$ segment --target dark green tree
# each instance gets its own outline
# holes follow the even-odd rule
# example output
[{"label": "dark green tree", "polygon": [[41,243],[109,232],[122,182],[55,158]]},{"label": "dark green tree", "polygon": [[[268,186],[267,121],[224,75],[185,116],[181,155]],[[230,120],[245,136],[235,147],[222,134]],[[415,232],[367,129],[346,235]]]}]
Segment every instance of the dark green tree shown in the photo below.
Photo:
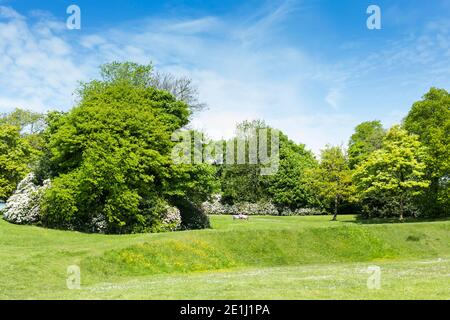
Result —
[{"label": "dark green tree", "polygon": [[351,137],[349,141],[348,148],[349,165],[352,170],[358,165],[367,159],[370,154],[376,150],[380,149],[382,144],[383,138],[385,136],[385,132],[380,121],[368,121],[362,123],[355,127],[355,133]]},{"label": "dark green tree", "polygon": [[[174,142],[170,140],[172,133],[188,124],[190,112],[188,105],[168,92],[148,86],[146,81],[152,71],[151,67],[125,63],[102,67],[102,79],[83,84],[80,89],[80,103],[66,114],[53,114],[45,136],[47,140],[47,160],[42,162],[47,170],[42,170],[53,177],[52,187],[45,194],[42,207],[42,221],[46,226],[86,231],[90,231],[94,222],[100,219],[106,223],[106,233],[123,233],[153,231],[158,230],[162,211],[166,205],[183,205],[181,210],[183,227],[208,227],[208,219],[204,217],[192,217],[192,213],[185,210],[206,199],[213,189],[214,169],[208,165],[175,164],[170,157]],[[203,214],[198,210],[197,215]]]},{"label": "dark green tree", "polygon": [[[255,203],[261,201],[268,200],[269,195],[267,191],[268,185],[267,177],[261,175],[261,171],[262,165],[257,157],[260,129],[270,129],[263,120],[254,120],[252,121],[244,121],[236,126],[236,136],[226,142],[226,147],[224,146],[223,158],[224,162],[220,169],[221,177],[221,185],[223,193],[223,200],[228,203],[247,202],[251,202]],[[256,140],[256,152],[254,161],[250,161],[249,150],[250,139]],[[245,156],[239,164],[238,156],[238,142],[244,147]],[[227,164],[227,150],[231,145],[234,150],[234,155]]]},{"label": "dark green tree", "polygon": [[[260,162],[250,161],[249,152],[249,142],[252,138],[258,142],[263,131],[260,129],[266,129],[267,137],[268,155],[272,156],[271,130],[275,130],[266,125],[263,121],[257,120],[253,121],[245,121],[237,126],[237,139],[243,140],[246,147],[245,164],[225,164],[222,168],[221,182],[224,200],[229,203],[270,201],[281,210],[303,208],[314,204],[314,196],[305,182],[305,172],[316,165],[316,160],[310,151],[306,150],[305,146],[294,142],[281,132],[277,130],[278,138],[278,151],[273,150],[273,156],[270,163],[266,164]],[[275,169],[267,174],[262,174],[261,168],[270,167]],[[264,152],[256,142],[258,153]]]},{"label": "dark green tree", "polygon": [[279,155],[280,157],[278,171],[273,175],[268,175],[268,193],[272,202],[281,210],[286,209],[293,210],[308,207],[316,207],[318,204],[317,197],[307,183],[307,172],[312,169],[317,167],[318,163],[312,153],[302,144],[298,144],[289,139],[286,135],[280,133],[280,150]]},{"label": "dark green tree", "polygon": [[404,127],[410,132],[418,135],[420,141],[425,149],[425,156],[424,160],[427,166],[426,173],[426,179],[430,181],[430,187],[421,195],[419,203],[423,212],[432,215],[450,215],[450,189],[449,185],[450,177],[450,93],[443,89],[431,88],[429,92],[424,95],[422,100],[414,103],[410,111],[404,120]]}]

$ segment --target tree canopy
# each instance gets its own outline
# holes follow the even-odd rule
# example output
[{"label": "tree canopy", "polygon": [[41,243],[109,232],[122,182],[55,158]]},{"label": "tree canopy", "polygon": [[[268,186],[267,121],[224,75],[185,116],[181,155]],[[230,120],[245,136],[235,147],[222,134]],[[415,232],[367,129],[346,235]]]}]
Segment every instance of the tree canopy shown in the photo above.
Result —
[{"label": "tree canopy", "polygon": [[[143,65],[131,62],[118,62],[114,62],[105,64],[100,67],[100,74],[103,82],[112,82],[125,81],[135,86],[146,87],[150,87],[168,92],[178,100],[186,103],[190,109],[191,113],[203,110],[207,105],[199,100],[199,95],[198,90],[190,78],[184,76],[177,77],[169,73],[155,71],[152,64]],[[78,92],[82,97],[85,88],[82,87]]]},{"label": "tree canopy", "polygon": [[376,150],[381,149],[382,142],[385,132],[382,125],[380,121],[368,121],[360,124],[355,128],[355,132],[350,138],[348,148],[349,164],[350,168],[354,169],[358,165],[367,159],[370,154]]},{"label": "tree canopy", "polygon": [[404,120],[404,125],[405,129],[412,133],[417,135],[423,146],[425,151],[425,155],[424,160],[427,166],[426,173],[426,178],[431,181],[430,187],[422,198],[422,210],[429,212],[434,215],[446,214],[450,213],[450,190],[449,186],[450,174],[450,94],[444,89],[431,88],[429,92],[424,95],[423,99],[413,104],[412,108]]},{"label": "tree canopy", "polygon": [[352,201],[354,193],[352,182],[352,174],[345,151],[340,146],[326,146],[326,148],[321,151],[321,157],[319,166],[310,171],[309,179],[314,191],[321,200],[326,209],[332,208],[333,212],[333,220],[336,220],[340,204],[344,201]]},{"label": "tree canopy", "polygon": [[[305,174],[306,170],[316,165],[316,160],[310,151],[306,150],[305,146],[301,144],[297,144],[291,140],[284,134],[278,131],[279,146],[277,164],[277,170],[273,174],[265,175],[261,174],[261,168],[268,165],[260,162],[251,163],[248,153],[249,147],[249,142],[252,138],[256,141],[260,141],[259,134],[263,132],[259,129],[268,129],[267,134],[270,135],[270,130],[276,130],[266,125],[264,121],[258,120],[253,121],[248,121],[238,124],[237,129],[237,139],[242,139],[246,145],[246,162],[241,164],[225,164],[221,166],[221,181],[224,200],[229,203],[244,202],[249,202],[270,201],[281,210],[285,208],[294,209],[306,207],[310,204],[313,197],[305,181]],[[262,152],[258,145],[258,153]],[[256,137],[252,137],[252,135],[259,135]]]},{"label": "tree canopy", "polygon": [[[44,196],[42,215],[44,224],[48,226],[88,231],[92,229],[94,224],[99,220],[106,225],[106,232],[113,233],[138,232],[158,229],[162,210],[167,206],[183,201],[205,200],[213,187],[212,179],[214,172],[210,165],[194,166],[185,164],[175,165],[171,158],[171,151],[174,144],[170,138],[173,132],[188,124],[190,110],[186,103],[177,99],[168,92],[145,85],[142,81],[150,70],[148,66],[126,65],[114,65],[113,70],[103,66],[104,79],[83,84],[80,91],[81,102],[69,112],[55,117],[49,127],[47,153],[53,181],[51,187]],[[194,223],[182,215],[182,223],[187,227]]]},{"label": "tree canopy", "polygon": [[424,154],[424,150],[417,136],[410,134],[399,126],[394,126],[388,132],[383,141],[382,148],[372,153],[367,160],[362,165],[358,167],[355,173],[355,181],[362,198],[381,197],[388,200],[385,205],[392,203],[398,203],[398,207],[395,206],[394,212],[398,212],[400,219],[403,219],[405,212],[405,205],[408,200],[417,195],[419,191],[429,186],[429,181],[424,179],[426,166],[423,160]]},{"label": "tree canopy", "polygon": [[24,178],[27,173],[31,171],[34,164],[37,160],[42,146],[42,141],[40,135],[45,125],[44,118],[42,114],[18,108],[9,113],[5,113],[0,116],[0,200],[4,201],[9,197],[16,188],[17,184]]}]

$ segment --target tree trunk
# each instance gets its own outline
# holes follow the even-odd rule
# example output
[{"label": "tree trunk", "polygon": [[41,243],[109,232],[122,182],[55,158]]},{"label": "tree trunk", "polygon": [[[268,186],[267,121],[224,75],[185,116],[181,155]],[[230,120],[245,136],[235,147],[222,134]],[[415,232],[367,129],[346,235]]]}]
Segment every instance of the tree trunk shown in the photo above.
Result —
[{"label": "tree trunk", "polygon": [[338,196],[336,196],[335,199],[334,214],[332,220],[332,221],[336,221],[337,220],[338,208]]},{"label": "tree trunk", "polygon": [[400,198],[400,221],[403,221],[404,217],[403,216],[404,207],[403,200],[403,195],[401,195]]}]

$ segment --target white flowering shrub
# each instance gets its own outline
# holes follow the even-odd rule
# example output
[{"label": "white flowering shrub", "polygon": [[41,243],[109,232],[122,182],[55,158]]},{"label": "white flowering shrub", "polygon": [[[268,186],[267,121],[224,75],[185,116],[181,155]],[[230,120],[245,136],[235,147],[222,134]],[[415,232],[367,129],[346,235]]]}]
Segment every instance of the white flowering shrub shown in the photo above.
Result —
[{"label": "white flowering shrub", "polygon": [[317,208],[299,208],[294,210],[286,209],[282,210],[280,213],[280,215],[285,216],[301,216],[316,215],[320,215],[325,214],[323,211]]},{"label": "white flowering shrub", "polygon": [[205,212],[210,215],[219,215],[230,214],[235,215],[239,214],[252,215],[271,215],[294,216],[317,215],[325,214],[320,209],[314,208],[301,208],[293,210],[287,209],[279,210],[274,204],[269,201],[261,201],[257,203],[243,202],[232,205],[224,204],[221,201],[221,196],[217,194],[212,197],[211,201],[203,202],[202,207]]},{"label": "white flowering shrub", "polygon": [[97,233],[106,233],[108,227],[108,223],[106,217],[102,214],[100,214],[92,218],[91,225],[92,232]]},{"label": "white flowering shrub", "polygon": [[211,201],[203,202],[202,207],[205,213],[212,215],[234,214],[259,215],[279,215],[277,208],[271,202],[263,201],[256,203],[245,202],[237,203],[233,205],[223,204],[221,201],[221,197],[218,193],[212,197]]},{"label": "white flowering shrub", "polygon": [[217,194],[213,195],[211,200],[203,203],[202,208],[206,214],[211,215],[215,215],[232,214],[233,210],[231,206],[227,204],[222,204],[221,200],[221,196],[220,194]]},{"label": "white flowering shrub", "polygon": [[40,218],[40,200],[45,189],[50,186],[50,180],[45,180],[42,186],[39,186],[34,183],[35,174],[30,173],[19,183],[15,192],[7,201],[3,210],[2,210],[4,219],[10,222],[18,224],[30,224],[38,222]]},{"label": "white flowering shrub", "polygon": [[181,216],[180,211],[178,208],[170,206],[167,205],[164,211],[161,216],[162,226],[163,229],[169,231],[173,231],[178,230],[181,224]]},{"label": "white flowering shrub", "polygon": [[265,201],[260,201],[262,202],[255,203],[245,202],[237,203],[232,206],[231,207],[231,211],[230,213],[234,214],[257,215],[278,215],[279,213],[277,209],[272,203]]}]

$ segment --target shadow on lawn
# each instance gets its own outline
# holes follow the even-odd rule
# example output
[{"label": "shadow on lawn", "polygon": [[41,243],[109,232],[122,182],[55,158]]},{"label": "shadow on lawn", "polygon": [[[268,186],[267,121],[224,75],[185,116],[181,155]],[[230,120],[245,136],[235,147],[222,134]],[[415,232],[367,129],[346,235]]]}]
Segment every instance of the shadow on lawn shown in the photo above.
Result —
[{"label": "shadow on lawn", "polygon": [[408,217],[404,219],[401,221],[397,218],[365,218],[360,215],[357,215],[355,220],[353,222],[357,224],[385,224],[389,223],[396,224],[412,223],[425,222],[435,222],[450,221],[450,217],[446,217],[424,218],[416,218]]}]

